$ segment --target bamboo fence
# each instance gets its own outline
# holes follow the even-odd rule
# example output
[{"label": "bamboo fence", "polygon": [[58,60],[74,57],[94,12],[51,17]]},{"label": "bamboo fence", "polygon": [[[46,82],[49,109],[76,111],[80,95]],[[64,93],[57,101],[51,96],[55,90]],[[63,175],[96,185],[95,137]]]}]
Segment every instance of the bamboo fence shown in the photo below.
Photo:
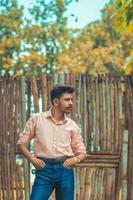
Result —
[{"label": "bamboo fence", "polygon": [[[76,182],[75,187],[75,200],[133,200],[133,193],[132,189],[133,185],[133,133],[133,80],[132,76],[126,76],[122,77],[118,76],[110,75],[94,77],[83,74],[78,75],[70,74],[56,74],[52,75],[44,75],[40,78],[31,77],[30,79],[27,79],[24,87],[24,81],[6,79],[0,80],[0,109],[1,116],[0,125],[1,130],[0,135],[0,149],[2,149],[0,156],[0,200],[28,200],[29,188],[27,184],[29,176],[28,163],[23,159],[23,167],[15,163],[15,147],[17,135],[24,126],[26,120],[24,112],[27,108],[27,117],[29,118],[32,112],[44,112],[50,108],[50,91],[55,84],[60,83],[66,83],[76,88],[74,99],[74,104],[71,116],[78,124],[81,130],[88,153],[88,157],[84,162],[77,165],[75,169],[75,178]],[[54,200],[54,195],[50,198]],[[31,103],[33,99],[34,105]],[[25,99],[24,96],[24,89],[25,91]]]},{"label": "bamboo fence", "polygon": [[17,133],[19,133],[21,129],[21,124],[22,120],[21,111],[20,104],[21,106],[21,101],[20,96],[21,98],[20,80],[16,79],[17,80],[14,80],[10,78],[7,78],[0,80],[0,200],[23,200],[25,199],[25,195],[24,190],[25,192],[26,188],[24,188],[23,179],[23,167],[16,163],[16,149]]}]

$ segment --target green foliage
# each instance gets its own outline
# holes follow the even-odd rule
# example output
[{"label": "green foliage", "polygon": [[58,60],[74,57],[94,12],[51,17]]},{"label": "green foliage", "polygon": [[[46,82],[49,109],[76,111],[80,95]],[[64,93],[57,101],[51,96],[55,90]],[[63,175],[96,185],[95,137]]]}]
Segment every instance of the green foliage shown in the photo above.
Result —
[{"label": "green foliage", "polygon": [[0,49],[1,60],[0,61],[0,72],[2,76],[5,73],[9,73],[17,76],[25,74],[23,75],[29,76],[33,74],[39,74],[43,72],[48,73],[53,72],[57,70],[58,58],[64,48],[66,47],[69,36],[70,38],[71,31],[67,27],[67,17],[64,15],[68,5],[73,1],[71,0],[58,0],[54,1],[50,1],[49,3],[45,3],[45,1],[38,1],[30,10],[32,17],[32,21],[28,19],[24,18],[23,7],[20,8],[17,1],[11,1],[6,5],[1,13],[0,18],[2,22],[0,26],[1,26],[0,37],[1,42]]},{"label": "green foliage", "polygon": [[65,13],[72,0],[53,0],[48,2],[41,0],[37,0],[35,5],[29,9],[29,14],[27,18],[24,14],[24,7],[19,5],[17,0],[10,0],[8,4],[4,6],[0,11],[0,74],[1,76],[8,73],[14,76],[22,76],[20,75],[30,76],[34,74],[39,75],[43,73],[66,72],[83,73],[87,73],[96,75],[100,73],[109,73],[111,72],[119,74],[124,73],[131,74],[133,71],[133,50],[132,46],[133,36],[132,32],[133,28],[133,8],[133,2],[130,0],[112,0],[107,4],[105,6],[102,11],[102,19],[91,23],[82,29],[69,29],[67,25],[68,16],[66,17]]},{"label": "green foliage", "polygon": [[[47,61],[45,64],[44,68],[44,72],[49,73],[50,73],[57,70],[57,65],[59,56],[64,48],[65,48],[69,39],[70,30],[67,27],[67,17],[65,16],[64,15],[68,5],[73,1],[71,0],[57,0],[55,1],[50,1],[50,3],[46,3],[45,1],[39,2],[31,9],[30,10],[31,14],[35,17],[34,18],[36,25],[42,28],[42,32],[39,37],[36,37],[36,41],[35,39],[32,44],[32,48],[36,47],[37,52],[38,50],[45,54]],[[30,31],[34,32],[34,25],[30,28],[33,29]],[[37,47],[36,43],[40,44]]]},{"label": "green foliage", "polygon": [[15,66],[17,59],[18,56],[21,50],[21,37],[20,35],[21,27],[23,23],[22,19],[23,11],[23,7],[18,7],[18,5],[16,1],[13,1],[13,3],[6,6],[1,10],[0,19],[0,75],[2,75],[7,72],[12,71],[14,74],[16,70]]}]

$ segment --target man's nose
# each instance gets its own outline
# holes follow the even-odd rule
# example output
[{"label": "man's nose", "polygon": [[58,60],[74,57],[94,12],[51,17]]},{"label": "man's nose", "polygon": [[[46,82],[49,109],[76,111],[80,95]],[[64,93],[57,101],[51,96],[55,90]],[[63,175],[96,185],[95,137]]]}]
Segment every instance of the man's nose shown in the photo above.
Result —
[{"label": "man's nose", "polygon": [[71,99],[69,103],[71,105],[73,105],[73,101]]}]

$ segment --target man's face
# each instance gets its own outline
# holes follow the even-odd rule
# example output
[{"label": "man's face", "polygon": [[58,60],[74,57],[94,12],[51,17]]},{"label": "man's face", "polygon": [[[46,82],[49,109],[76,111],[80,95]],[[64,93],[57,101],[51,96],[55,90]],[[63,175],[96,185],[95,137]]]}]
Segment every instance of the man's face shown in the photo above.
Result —
[{"label": "man's face", "polygon": [[59,110],[67,114],[69,114],[71,111],[73,103],[73,94],[69,93],[66,93],[62,94],[62,96],[58,99],[57,100],[57,106]]}]

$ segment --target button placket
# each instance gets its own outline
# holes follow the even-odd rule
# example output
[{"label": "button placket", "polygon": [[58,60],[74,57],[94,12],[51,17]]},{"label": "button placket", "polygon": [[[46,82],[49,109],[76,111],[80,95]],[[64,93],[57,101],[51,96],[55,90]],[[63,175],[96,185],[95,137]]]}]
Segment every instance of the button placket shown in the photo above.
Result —
[{"label": "button placket", "polygon": [[55,124],[54,128],[53,141],[53,153],[57,152],[56,151],[56,136],[57,126]]}]

